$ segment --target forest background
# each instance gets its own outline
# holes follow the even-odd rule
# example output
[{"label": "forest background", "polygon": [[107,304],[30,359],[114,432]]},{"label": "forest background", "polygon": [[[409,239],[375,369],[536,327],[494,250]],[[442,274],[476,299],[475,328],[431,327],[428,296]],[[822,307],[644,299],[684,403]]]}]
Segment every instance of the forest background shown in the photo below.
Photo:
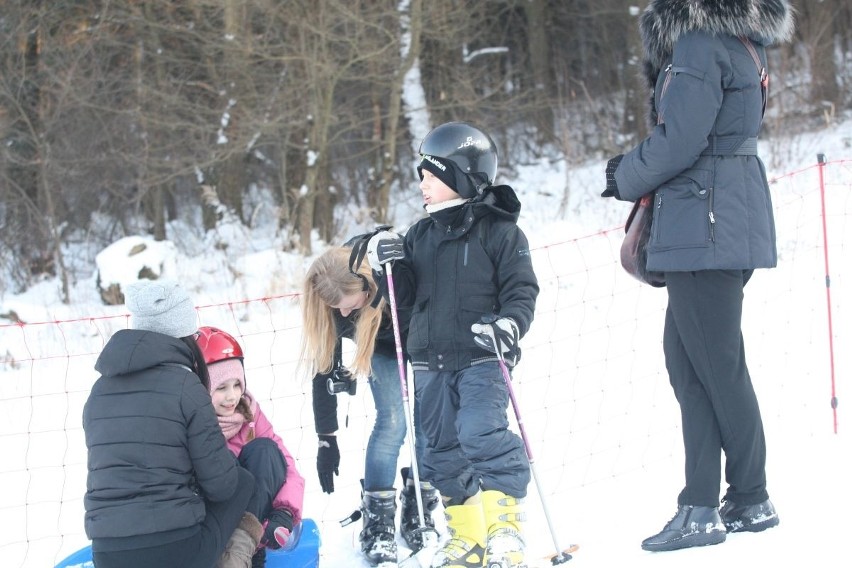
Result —
[{"label": "forest background", "polygon": [[[0,0],[0,293],[17,293],[43,278],[59,278],[65,303],[77,274],[90,275],[95,253],[126,235],[149,235],[165,241],[169,222],[181,216],[195,218],[203,231],[214,229],[226,216],[250,228],[260,216],[275,216],[280,248],[310,256],[315,236],[327,243],[341,240],[351,221],[368,226],[394,218],[392,191],[414,185],[417,145],[424,134],[408,124],[411,112],[427,112],[431,126],[450,120],[470,120],[491,132],[501,150],[501,178],[511,180],[516,167],[545,160],[564,160],[569,166],[620,153],[645,135],[647,89],[642,81],[638,18],[644,6],[625,0],[287,0]],[[762,140],[833,125],[852,105],[852,4],[847,0],[795,1],[797,28],[794,43],[770,49],[771,99]],[[421,109],[405,108],[404,93],[415,85],[422,94]],[[572,187],[566,179],[560,203],[567,208]]]}]

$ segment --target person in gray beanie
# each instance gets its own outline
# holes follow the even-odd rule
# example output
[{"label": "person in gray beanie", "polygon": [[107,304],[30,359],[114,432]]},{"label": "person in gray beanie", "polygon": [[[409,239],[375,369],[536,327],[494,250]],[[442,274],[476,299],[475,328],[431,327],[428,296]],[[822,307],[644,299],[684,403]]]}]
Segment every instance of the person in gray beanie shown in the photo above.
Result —
[{"label": "person in gray beanie", "polygon": [[92,541],[93,560],[98,568],[173,567],[200,568],[250,566],[250,557],[243,563],[228,551],[239,549],[255,550],[264,530],[255,516],[245,511],[255,486],[253,475],[238,465],[232,453],[228,450],[208,393],[209,377],[204,358],[196,342],[197,318],[193,302],[184,288],[174,281],[142,281],[125,287],[125,304],[131,315],[131,329],[118,330],[106,344],[94,367],[101,375],[94,384],[83,410],[83,425],[88,453],[87,491],[84,498],[86,534]]},{"label": "person in gray beanie", "polygon": [[169,280],[142,280],[129,284],[125,291],[125,304],[132,316],[131,325],[133,329],[157,332],[176,338],[192,336],[198,329],[196,311],[188,293],[177,282]]}]

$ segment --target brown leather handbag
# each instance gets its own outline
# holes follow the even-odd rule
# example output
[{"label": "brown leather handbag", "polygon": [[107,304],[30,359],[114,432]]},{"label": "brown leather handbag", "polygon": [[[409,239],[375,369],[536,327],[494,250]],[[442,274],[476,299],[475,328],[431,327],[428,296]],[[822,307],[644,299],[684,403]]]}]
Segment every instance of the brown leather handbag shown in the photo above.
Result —
[{"label": "brown leather handbag", "polygon": [[622,267],[632,276],[641,282],[648,284],[654,287],[662,287],[666,286],[664,272],[647,271],[647,248],[650,236],[652,217],[652,210],[654,199],[654,192],[643,196],[634,203],[625,225],[625,236],[620,253]]}]

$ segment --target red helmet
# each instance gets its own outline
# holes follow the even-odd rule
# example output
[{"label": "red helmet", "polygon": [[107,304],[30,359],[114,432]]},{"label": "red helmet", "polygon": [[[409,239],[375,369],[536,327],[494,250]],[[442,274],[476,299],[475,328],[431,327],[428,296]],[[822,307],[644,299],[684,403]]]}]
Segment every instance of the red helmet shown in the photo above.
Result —
[{"label": "red helmet", "polygon": [[199,327],[196,337],[196,341],[204,357],[205,361],[208,365],[220,361],[233,358],[243,359],[243,352],[241,347],[237,340],[230,334],[218,328],[207,326]]}]

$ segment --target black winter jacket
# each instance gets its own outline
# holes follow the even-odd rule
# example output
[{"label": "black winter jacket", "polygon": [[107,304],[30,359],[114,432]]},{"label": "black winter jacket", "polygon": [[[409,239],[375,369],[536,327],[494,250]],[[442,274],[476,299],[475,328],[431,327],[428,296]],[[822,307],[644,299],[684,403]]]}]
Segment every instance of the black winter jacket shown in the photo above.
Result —
[{"label": "black winter jacket", "polygon": [[208,393],[197,375],[190,370],[193,354],[181,340],[150,331],[120,330],[109,339],[94,367],[102,375],[94,384],[83,411],[83,425],[88,453],[87,491],[84,499],[86,532],[90,539],[130,537],[183,529],[199,525],[206,515],[204,500],[225,501],[233,495],[237,481],[237,466],[234,456],[227,448]]},{"label": "black winter jacket", "polygon": [[496,360],[495,355],[476,344],[470,327],[486,314],[510,317],[516,322],[522,338],[532,324],[539,287],[532,265],[527,237],[517,225],[521,205],[512,187],[501,185],[487,188],[481,198],[466,202],[456,211],[441,211],[415,223],[405,234],[405,258],[393,265],[394,285],[398,305],[411,310],[411,319],[408,330],[407,350],[414,370],[457,371],[486,360]]}]

